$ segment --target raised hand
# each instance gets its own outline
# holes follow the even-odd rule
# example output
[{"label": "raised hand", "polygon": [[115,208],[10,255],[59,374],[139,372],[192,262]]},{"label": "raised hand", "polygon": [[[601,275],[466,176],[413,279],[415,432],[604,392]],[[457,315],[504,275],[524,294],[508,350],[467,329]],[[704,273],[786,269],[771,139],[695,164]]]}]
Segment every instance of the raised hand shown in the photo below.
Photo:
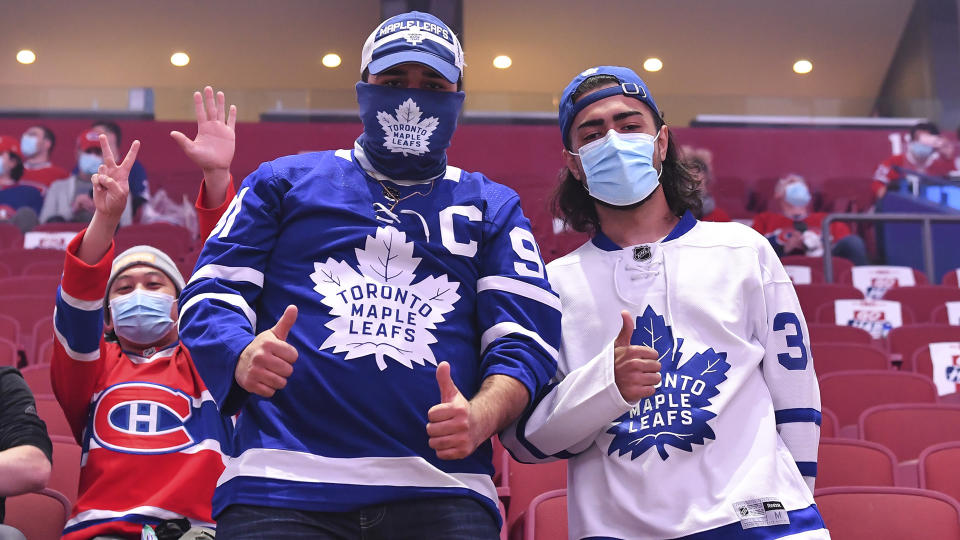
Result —
[{"label": "raised hand", "polygon": [[140,147],[140,142],[135,140],[121,163],[117,164],[115,157],[108,143],[106,135],[100,134],[99,139],[103,157],[103,161],[96,174],[92,175],[91,180],[93,184],[93,202],[96,212],[118,222],[126,206],[129,192],[128,177]]},{"label": "raised hand", "polygon": [[298,312],[297,307],[290,304],[274,327],[259,334],[241,353],[235,372],[235,378],[240,387],[251,393],[267,398],[272,397],[276,391],[285,387],[288,377],[293,373],[293,363],[297,360],[298,352],[294,347],[286,342],[287,337],[297,318]]},{"label": "raised hand", "polygon": [[634,403],[652,395],[656,390],[655,386],[660,382],[660,364],[657,351],[649,347],[635,345],[631,345],[631,337],[634,332],[634,320],[629,311],[623,310],[621,314],[622,318],[622,328],[614,343],[614,369],[615,381],[624,400],[629,403]]},{"label": "raised hand", "polygon": [[429,437],[429,446],[435,450],[438,458],[446,460],[462,459],[470,455],[485,438],[477,433],[478,427],[471,414],[471,403],[462,395],[451,377],[450,366],[447,362],[441,362],[436,369],[436,379],[441,393],[441,402],[428,410],[427,433]]},{"label": "raised hand", "polygon": [[203,170],[206,178],[210,180],[212,175],[223,174],[229,175],[229,169],[235,150],[235,129],[237,110],[235,106],[231,104],[228,114],[225,105],[225,98],[223,92],[217,92],[215,97],[212,87],[206,86],[202,92],[195,92],[193,96],[198,129],[196,138],[191,140],[179,131],[172,131],[170,134],[192,161]]}]

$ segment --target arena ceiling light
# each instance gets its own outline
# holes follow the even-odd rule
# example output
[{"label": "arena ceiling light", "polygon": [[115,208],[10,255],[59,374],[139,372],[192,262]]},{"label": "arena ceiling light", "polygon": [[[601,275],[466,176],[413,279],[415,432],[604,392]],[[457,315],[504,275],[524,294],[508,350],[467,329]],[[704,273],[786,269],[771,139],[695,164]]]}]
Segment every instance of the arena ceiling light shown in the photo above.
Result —
[{"label": "arena ceiling light", "polygon": [[17,61],[22,64],[33,64],[36,60],[36,54],[32,50],[26,49],[18,51],[16,57]]},{"label": "arena ceiling light", "polygon": [[651,72],[655,72],[660,71],[663,67],[663,63],[660,59],[655,57],[652,57],[645,60],[643,64],[644,70]]},{"label": "arena ceiling light", "polygon": [[812,62],[806,59],[801,59],[796,61],[793,65],[793,71],[798,74],[806,74],[811,72],[813,67]]},{"label": "arena ceiling light", "polygon": [[341,65],[342,61],[341,57],[335,53],[328,53],[322,57],[321,61],[324,66],[328,68],[335,68]]},{"label": "arena ceiling light", "polygon": [[170,60],[171,64],[178,67],[183,67],[189,64],[190,58],[187,53],[180,51],[182,52],[176,52],[171,55]]},{"label": "arena ceiling light", "polygon": [[497,55],[493,60],[493,67],[500,69],[506,69],[512,66],[512,60],[509,56],[505,55]]}]

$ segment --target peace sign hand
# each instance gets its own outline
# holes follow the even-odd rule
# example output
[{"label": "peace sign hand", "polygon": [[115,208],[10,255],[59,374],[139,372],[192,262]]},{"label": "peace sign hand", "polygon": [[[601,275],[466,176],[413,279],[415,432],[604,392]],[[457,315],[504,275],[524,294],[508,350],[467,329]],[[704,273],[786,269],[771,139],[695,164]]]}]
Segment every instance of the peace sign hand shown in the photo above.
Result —
[{"label": "peace sign hand", "polygon": [[96,212],[118,222],[127,204],[129,189],[128,177],[139,150],[140,144],[139,140],[135,140],[122,162],[118,165],[105,135],[101,134],[99,138],[103,157],[103,161],[98,170],[97,174],[92,175],[91,180],[93,184],[93,199]]}]

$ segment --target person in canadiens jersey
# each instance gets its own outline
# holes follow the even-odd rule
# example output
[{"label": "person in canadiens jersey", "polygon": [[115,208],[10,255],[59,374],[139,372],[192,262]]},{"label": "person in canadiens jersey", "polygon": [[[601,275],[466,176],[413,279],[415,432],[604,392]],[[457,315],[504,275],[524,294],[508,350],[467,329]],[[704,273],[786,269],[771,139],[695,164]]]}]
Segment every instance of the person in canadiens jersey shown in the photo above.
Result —
[{"label": "person in canadiens jersey", "polygon": [[[144,527],[183,519],[200,534],[215,527],[211,508],[213,493],[232,440],[233,422],[219,413],[195,366],[191,352],[178,339],[176,298],[185,283],[175,263],[166,254],[150,246],[135,246],[115,256],[114,233],[128,201],[128,175],[140,145],[136,140],[124,160],[118,165],[105,136],[98,137],[105,161],[92,177],[95,211],[89,226],[75,237],[68,246],[54,317],[54,348],[51,364],[52,387],[83,453],[77,499],[64,531],[64,539],[111,538],[140,538]],[[225,118],[222,93],[216,98],[208,86],[205,107],[197,92],[198,137],[180,141],[193,161],[205,169],[218,165],[217,155],[228,165],[233,152],[235,109]],[[208,174],[197,203],[200,234],[208,235],[224,210],[230,190],[228,173],[221,177]]]},{"label": "person in canadiens jersey", "polygon": [[499,523],[489,437],[511,423],[555,374],[561,305],[548,284],[540,253],[514,191],[481,175],[448,165],[446,155],[462,104],[463,51],[453,31],[435,16],[412,11],[386,20],[369,36],[362,50],[361,79],[356,88],[363,131],[351,149],[286,156],[263,164],[243,181],[236,196],[204,246],[195,273],[180,297],[181,332],[221,413],[237,417],[237,445],[213,496],[219,534],[235,539],[294,537],[448,539],[497,538]]},{"label": "person in canadiens jersey", "polygon": [[706,539],[829,538],[812,496],[821,416],[819,395],[804,318],[791,282],[766,238],[742,224],[699,222],[693,216],[700,204],[696,184],[679,160],[678,148],[645,83],[629,68],[602,65],[582,72],[565,88],[560,101],[560,125],[566,165],[555,201],[558,214],[572,227],[593,237],[578,249],[548,265],[549,277],[563,304],[562,343],[556,383],[501,438],[517,459],[530,462],[568,458],[569,537],[573,539]]}]

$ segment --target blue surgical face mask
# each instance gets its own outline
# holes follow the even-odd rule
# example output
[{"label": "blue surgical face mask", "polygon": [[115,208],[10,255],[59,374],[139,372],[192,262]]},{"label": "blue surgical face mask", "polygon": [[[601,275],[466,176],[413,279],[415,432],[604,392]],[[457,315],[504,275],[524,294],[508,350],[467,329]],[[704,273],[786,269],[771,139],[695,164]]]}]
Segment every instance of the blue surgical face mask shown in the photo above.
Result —
[{"label": "blue surgical face mask", "polygon": [[357,140],[370,164],[380,173],[392,179],[403,180],[426,180],[442,175],[446,169],[446,150],[453,135],[464,98],[464,92],[448,92],[417,89],[402,89],[360,82],[356,85],[360,116],[365,130]]},{"label": "blue surgical face mask", "polygon": [[91,153],[87,153],[85,152],[80,155],[78,159],[78,170],[83,173],[89,175],[97,173],[99,166],[104,162],[101,156]]},{"label": "blue surgical face mask", "polygon": [[168,334],[173,324],[173,320],[170,315],[174,300],[173,296],[165,293],[136,289],[133,292],[112,298],[109,303],[111,311],[115,332],[118,336],[138,345],[152,345]]},{"label": "blue surgical face mask", "polygon": [[807,186],[801,182],[796,182],[788,185],[785,189],[784,196],[784,200],[789,204],[800,207],[804,207],[811,201],[811,195]]},{"label": "blue surgical face mask", "polygon": [[602,138],[591,142],[581,147],[578,154],[586,177],[587,192],[594,198],[615,206],[627,206],[642,201],[655,191],[658,185],[662,167],[657,171],[653,164],[656,137],[645,133],[619,133],[612,129]]},{"label": "blue surgical face mask", "polygon": [[933,146],[915,141],[910,143],[909,144],[909,152],[920,161],[926,161],[935,150]]},{"label": "blue surgical face mask", "polygon": [[25,134],[21,137],[20,146],[22,153],[25,157],[32,157],[38,153],[39,138],[35,136]]}]

